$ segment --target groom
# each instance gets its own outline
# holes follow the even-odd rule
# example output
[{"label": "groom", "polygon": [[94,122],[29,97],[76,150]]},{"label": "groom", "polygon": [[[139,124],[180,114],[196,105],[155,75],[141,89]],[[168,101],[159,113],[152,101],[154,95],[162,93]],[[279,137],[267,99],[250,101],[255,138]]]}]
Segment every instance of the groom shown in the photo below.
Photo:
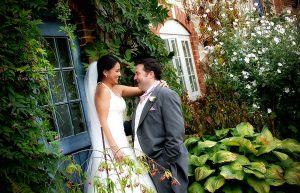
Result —
[{"label": "groom", "polygon": [[134,148],[139,156],[138,152],[143,152],[160,165],[171,171],[173,177],[180,183],[176,184],[169,179],[162,180],[163,171],[159,171],[154,175],[150,175],[157,189],[158,193],[186,193],[188,184],[188,151],[183,143],[184,131],[184,121],[182,115],[182,109],[180,99],[176,92],[173,91],[168,88],[159,86],[159,81],[161,77],[161,66],[154,58],[147,58],[140,61],[136,66],[136,70],[134,78],[137,83],[139,88],[144,92],[133,116],[132,125]]}]

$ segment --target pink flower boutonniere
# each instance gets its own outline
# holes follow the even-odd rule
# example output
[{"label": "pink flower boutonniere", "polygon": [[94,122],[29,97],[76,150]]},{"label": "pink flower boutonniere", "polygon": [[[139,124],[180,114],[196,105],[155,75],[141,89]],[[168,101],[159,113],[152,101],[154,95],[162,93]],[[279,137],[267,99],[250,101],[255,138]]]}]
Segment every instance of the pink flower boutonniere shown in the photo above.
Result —
[{"label": "pink flower boutonniere", "polygon": [[154,102],[156,100],[156,96],[150,96],[149,99],[150,102]]}]

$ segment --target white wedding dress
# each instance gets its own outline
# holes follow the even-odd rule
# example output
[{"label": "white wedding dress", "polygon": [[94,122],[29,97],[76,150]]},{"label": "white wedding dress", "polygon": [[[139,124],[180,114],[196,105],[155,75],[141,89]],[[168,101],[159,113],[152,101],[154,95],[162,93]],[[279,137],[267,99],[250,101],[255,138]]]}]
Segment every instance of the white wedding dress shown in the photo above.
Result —
[{"label": "white wedding dress", "polygon": [[[85,192],[90,193],[98,193],[94,188],[94,184],[101,183],[105,185],[107,177],[107,171],[99,166],[104,163],[112,164],[113,156],[109,144],[104,135],[104,144],[103,141],[100,123],[97,114],[94,102],[94,98],[97,84],[97,66],[95,61],[89,67],[85,77],[85,86],[88,105],[89,118],[88,119],[88,127],[93,151],[90,158],[87,173],[87,180],[85,184]],[[126,108],[126,104],[123,98],[116,95],[107,87],[110,91],[111,94],[110,105],[107,121],[112,134],[115,141],[125,156],[129,156],[137,165],[136,157],[125,135],[123,123],[123,114]],[[153,192],[157,192],[150,177],[146,171],[140,175],[136,175],[133,170],[126,170],[127,166],[122,166],[122,171],[113,168],[108,171],[108,176],[116,186],[115,193],[122,192],[119,183],[124,180],[127,181],[125,191],[127,193],[142,193],[142,187],[149,187]],[[106,160],[103,152],[107,152]],[[104,145],[106,150],[104,151]],[[134,172],[129,174],[132,171]]]}]

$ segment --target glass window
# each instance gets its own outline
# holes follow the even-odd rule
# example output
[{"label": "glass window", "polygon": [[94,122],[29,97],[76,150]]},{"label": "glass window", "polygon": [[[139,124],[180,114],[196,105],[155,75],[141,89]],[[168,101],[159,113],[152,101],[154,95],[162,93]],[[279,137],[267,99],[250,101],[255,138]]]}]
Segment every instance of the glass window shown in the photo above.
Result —
[{"label": "glass window", "polygon": [[69,43],[67,37],[47,37],[46,35],[45,39],[47,40],[49,46],[48,51],[48,58],[52,65],[55,67],[54,72],[54,76],[46,75],[49,85],[51,89],[51,98],[53,102],[54,106],[54,110],[53,115],[55,117],[54,121],[54,125],[59,134],[60,139],[68,137],[73,136],[86,131],[86,127],[84,115],[82,105],[82,100],[78,92],[79,92],[78,84],[76,78],[76,73],[73,62]]},{"label": "glass window", "polygon": [[161,34],[162,39],[164,39],[166,47],[169,52],[174,52],[174,55],[172,59],[172,62],[174,66],[177,71],[178,79],[178,81],[188,93],[190,98],[194,99],[200,95],[200,92],[198,84],[197,75],[195,72],[195,67],[189,41],[189,37],[187,36],[173,35],[169,35]]}]

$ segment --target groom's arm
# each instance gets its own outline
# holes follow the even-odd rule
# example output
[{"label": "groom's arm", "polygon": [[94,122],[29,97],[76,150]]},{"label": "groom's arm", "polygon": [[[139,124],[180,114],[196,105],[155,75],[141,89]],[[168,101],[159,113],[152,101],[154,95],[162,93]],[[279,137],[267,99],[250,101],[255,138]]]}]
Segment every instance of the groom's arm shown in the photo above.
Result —
[{"label": "groom's arm", "polygon": [[165,161],[170,162],[174,162],[179,157],[180,153],[180,148],[183,143],[184,131],[184,120],[182,114],[182,109],[181,102],[180,98],[176,92],[171,90],[166,90],[163,95],[163,101],[162,116],[166,133],[165,140],[166,140],[163,151],[163,157]]},{"label": "groom's arm", "polygon": [[132,125],[132,120],[128,120],[130,121],[126,121],[122,124],[124,125],[124,129],[126,136],[128,136],[132,135],[132,128],[131,123]]}]

